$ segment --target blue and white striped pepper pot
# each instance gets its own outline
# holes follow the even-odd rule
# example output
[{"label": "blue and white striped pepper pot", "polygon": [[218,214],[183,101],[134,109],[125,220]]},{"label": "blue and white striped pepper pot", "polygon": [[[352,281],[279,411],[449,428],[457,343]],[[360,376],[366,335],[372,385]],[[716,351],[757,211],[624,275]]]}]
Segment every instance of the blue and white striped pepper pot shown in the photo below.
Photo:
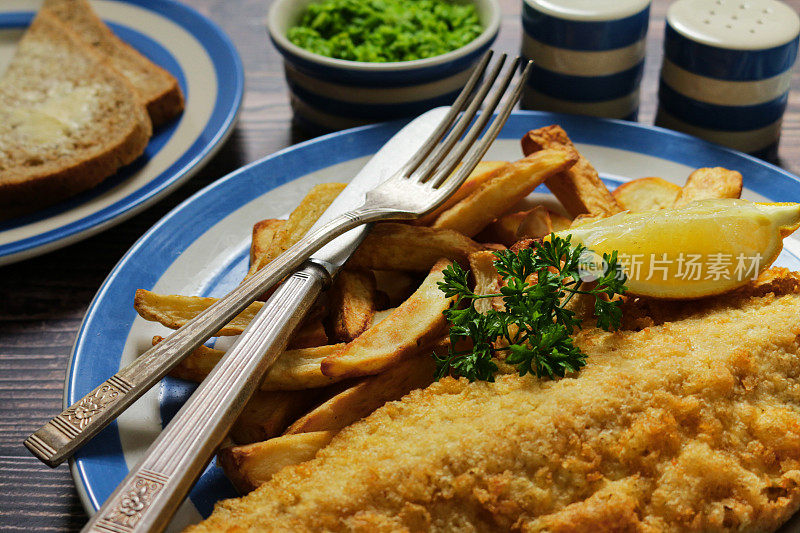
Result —
[{"label": "blue and white striped pepper pot", "polygon": [[800,17],[790,6],[775,0],[677,0],[668,10],[664,46],[664,56],[659,89],[659,109],[655,124],[698,136],[703,139],[766,158],[775,158],[780,134],[782,117],[787,104],[792,68],[797,57]]},{"label": "blue and white striped pepper pot", "polygon": [[523,35],[522,53],[525,58],[534,60],[534,64],[522,102],[522,108],[545,110],[613,118],[635,119],[638,111],[639,87],[643,71],[650,0],[523,0]]}]

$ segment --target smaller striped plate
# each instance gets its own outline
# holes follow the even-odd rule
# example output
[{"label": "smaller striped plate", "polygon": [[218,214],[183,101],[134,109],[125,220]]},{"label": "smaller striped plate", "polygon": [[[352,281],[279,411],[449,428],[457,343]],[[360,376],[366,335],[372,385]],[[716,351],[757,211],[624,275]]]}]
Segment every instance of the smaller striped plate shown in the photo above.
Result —
[{"label": "smaller striped plate", "polygon": [[[58,204],[26,216],[0,222],[0,265],[23,260],[82,240],[126,219],[163,197],[192,176],[219,148],[232,128],[241,103],[244,84],[243,68],[236,49],[221,29],[201,14],[174,0],[92,0],[92,6],[117,35],[151,60],[169,71],[178,79],[186,98],[185,112],[176,120],[156,131],[142,157],[96,187]],[[0,6],[0,72],[4,69],[14,52],[17,42],[34,16],[30,0],[3,0]]]}]

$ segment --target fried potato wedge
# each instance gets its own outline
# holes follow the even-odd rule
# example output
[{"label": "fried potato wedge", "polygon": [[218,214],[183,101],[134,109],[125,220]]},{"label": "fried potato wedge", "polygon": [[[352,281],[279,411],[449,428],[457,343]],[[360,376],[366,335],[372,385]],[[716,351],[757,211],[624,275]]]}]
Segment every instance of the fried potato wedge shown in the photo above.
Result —
[{"label": "fried potato wedge", "polygon": [[739,172],[719,167],[701,168],[691,173],[674,204],[675,208],[698,200],[720,198],[740,198],[742,189],[742,176]]},{"label": "fried potato wedge", "polygon": [[490,224],[476,236],[477,241],[484,242],[500,243],[507,247],[524,238],[540,238],[550,233],[552,229],[549,211],[543,206],[537,206],[531,209],[512,213],[501,217]]},{"label": "fried potato wedge", "polygon": [[442,213],[469,195],[481,185],[487,181],[494,178],[499,172],[502,167],[506,166],[509,162],[501,161],[480,161],[472,172],[458,190],[452,195],[440,206],[430,213],[412,222],[413,225],[422,225],[426,226],[432,224],[438,217]]},{"label": "fried potato wedge", "polygon": [[[494,263],[497,258],[492,252],[487,251],[470,254],[469,260],[470,268],[475,284],[474,292],[478,295],[495,294],[500,292],[501,286],[501,279]],[[481,313],[485,313],[493,308],[499,310],[503,308],[502,298],[486,298],[475,301],[474,305],[476,310]]]},{"label": "fried potato wedge", "polygon": [[334,396],[295,422],[286,430],[286,434],[306,433],[316,431],[337,431],[365,417],[387,402],[398,400],[413,390],[426,387],[433,382],[435,371],[434,358],[429,354],[422,355],[403,361],[380,374],[365,378],[357,384]]},{"label": "fried potato wedge", "polygon": [[[585,157],[579,154],[577,162],[568,169],[555,175],[548,177],[545,183],[550,190],[558,199],[572,217],[586,213],[599,216],[609,216],[622,211],[613,196],[600,179],[598,173]],[[575,148],[564,130],[560,126],[552,125],[528,132],[521,141],[523,153],[527,156],[545,149]]]},{"label": "fried potato wedge", "polygon": [[374,270],[373,274],[376,281],[376,288],[378,292],[386,295],[388,306],[395,307],[410,296],[419,285],[419,279],[414,275],[405,272],[393,270]]},{"label": "fried potato wedge", "polygon": [[286,466],[295,465],[313,459],[318,451],[327,445],[337,432],[331,431],[316,432],[286,435],[255,443],[242,446],[235,446],[221,449],[218,455],[218,461],[227,476],[238,491],[243,494],[251,491],[267,481],[276,473]]},{"label": "fried potato wedge", "polygon": [[375,225],[367,236],[348,261],[347,266],[354,269],[395,270],[414,272],[428,272],[440,258],[444,258],[453,260],[465,265],[469,254],[483,249],[482,245],[456,231],[394,223],[380,223]]},{"label": "fried potato wedge", "polygon": [[508,246],[512,245],[516,240],[517,231],[523,219],[526,217],[530,210],[524,210],[511,213],[504,215],[488,225],[475,236],[476,241],[487,243],[499,243]]},{"label": "fried potato wedge", "polygon": [[[162,295],[148,290],[138,289],[135,294],[134,307],[138,314],[146,320],[158,322],[171,329],[177,329],[206,309],[216,302],[218,298],[193,296],[171,295]],[[243,311],[216,333],[216,335],[239,335],[263,305],[263,302],[257,301],[251,304]]]},{"label": "fried potato wedge", "polygon": [[306,320],[291,336],[287,347],[290,349],[320,347],[328,344],[329,340],[324,325],[320,319],[312,319],[306,318]]},{"label": "fried potato wedge", "polygon": [[[340,351],[345,347],[344,343],[331,345],[286,350],[279,356],[260,386],[261,391],[289,391],[323,387],[341,380],[334,377],[323,375],[321,371],[321,362],[327,357]],[[191,353],[169,372],[171,376],[199,383],[209,374],[224,355],[225,351],[205,346],[200,346]],[[162,341],[163,337],[157,336],[152,339],[154,345]]]},{"label": "fried potato wedge", "polygon": [[389,308],[384,310],[378,311],[374,314],[370,326],[370,328],[379,323],[383,320],[389,316],[394,312],[396,308]]},{"label": "fried potato wedge", "polygon": [[537,206],[529,211],[522,220],[517,230],[517,240],[525,238],[541,238],[550,234],[553,230],[549,210],[542,206]]},{"label": "fried potato wedge", "polygon": [[562,215],[562,214],[549,210],[549,217],[551,225],[551,231],[556,232],[561,231],[569,228],[572,224],[572,219]]},{"label": "fried potato wedge", "polygon": [[546,149],[532,154],[501,168],[497,175],[480,186],[468,196],[441,214],[432,225],[433,228],[453,230],[468,236],[474,236],[494,220],[508,211],[548,178],[570,168],[580,157],[574,149]]},{"label": "fried potato wedge", "polygon": [[276,219],[267,219],[258,222],[253,225],[250,253],[250,270],[247,275],[251,275],[254,272],[262,257],[271,253],[273,244],[276,242],[276,236],[286,223],[286,220]]},{"label": "fried potato wedge", "polygon": [[673,206],[681,192],[681,187],[658,177],[646,177],[630,181],[619,186],[614,190],[613,195],[622,208],[633,213],[667,208]]},{"label": "fried potato wedge", "polygon": [[[147,320],[157,322],[171,329],[178,329],[216,302],[218,298],[175,295],[163,295],[139,288],[135,293],[134,308],[141,317]],[[318,318],[309,315],[306,320],[294,334],[290,340],[289,347],[296,348],[325,345],[328,341],[324,327]],[[240,334],[265,303],[258,301],[254,302],[216,333],[217,336],[228,336]]]},{"label": "fried potato wedge", "polygon": [[252,396],[232,427],[229,435],[236,444],[243,445],[266,440],[282,434],[290,424],[306,413],[320,400],[321,392],[320,388],[300,391],[258,391]]},{"label": "fried potato wedge", "polygon": [[375,278],[371,271],[358,271],[342,270],[334,281],[329,292],[329,303],[331,310],[331,329],[334,339],[338,342],[350,342],[365,331],[370,325],[376,309],[376,300],[377,292]]},{"label": "fried potato wedge", "polygon": [[363,334],[348,344],[340,351],[322,360],[322,371],[326,376],[343,377],[354,377],[377,374],[405,359],[417,354],[443,335],[446,329],[446,320],[442,312],[452,306],[453,298],[446,297],[439,289],[437,285],[444,278],[443,271],[451,262],[447,260],[437,262],[416,292],[384,319],[370,328]]},{"label": "fried potato wedge", "polygon": [[325,183],[313,187],[303,199],[299,205],[291,214],[288,219],[276,232],[268,248],[251,266],[248,277],[273,260],[284,251],[300,240],[308,231],[344,188],[347,184],[339,183]]}]

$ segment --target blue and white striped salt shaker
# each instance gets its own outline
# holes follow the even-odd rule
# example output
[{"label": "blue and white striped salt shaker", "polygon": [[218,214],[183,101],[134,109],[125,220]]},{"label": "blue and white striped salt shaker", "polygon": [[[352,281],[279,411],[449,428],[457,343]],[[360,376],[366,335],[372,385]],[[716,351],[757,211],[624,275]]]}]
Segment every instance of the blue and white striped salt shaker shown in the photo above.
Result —
[{"label": "blue and white striped salt shaker", "polygon": [[792,69],[797,55],[800,30],[800,17],[790,6],[776,0],[677,0],[668,9],[656,124],[697,136],[701,138],[767,159],[776,158],[782,118],[787,104]]},{"label": "blue and white striped salt shaker", "polygon": [[634,120],[638,111],[640,82],[642,77],[649,15],[650,0],[523,0],[523,35],[522,56],[535,61],[520,105],[525,108]]}]

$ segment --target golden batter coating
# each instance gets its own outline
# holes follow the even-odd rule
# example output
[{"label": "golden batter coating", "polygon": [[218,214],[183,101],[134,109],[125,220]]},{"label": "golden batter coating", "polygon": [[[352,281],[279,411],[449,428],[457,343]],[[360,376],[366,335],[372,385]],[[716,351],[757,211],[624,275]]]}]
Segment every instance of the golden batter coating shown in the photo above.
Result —
[{"label": "golden batter coating", "polygon": [[648,305],[628,304],[631,326],[644,329],[610,332],[588,327],[576,335],[576,342],[588,355],[588,364],[576,377],[547,381],[513,375],[498,376],[496,383],[446,379],[389,404],[343,431],[311,461],[284,470],[248,496],[219,503],[212,517],[188,531],[490,531],[609,531],[774,530],[800,507],[800,281],[797,275],[776,268],[761,283],[716,299],[659,306],[660,316],[649,325],[643,315]]}]

